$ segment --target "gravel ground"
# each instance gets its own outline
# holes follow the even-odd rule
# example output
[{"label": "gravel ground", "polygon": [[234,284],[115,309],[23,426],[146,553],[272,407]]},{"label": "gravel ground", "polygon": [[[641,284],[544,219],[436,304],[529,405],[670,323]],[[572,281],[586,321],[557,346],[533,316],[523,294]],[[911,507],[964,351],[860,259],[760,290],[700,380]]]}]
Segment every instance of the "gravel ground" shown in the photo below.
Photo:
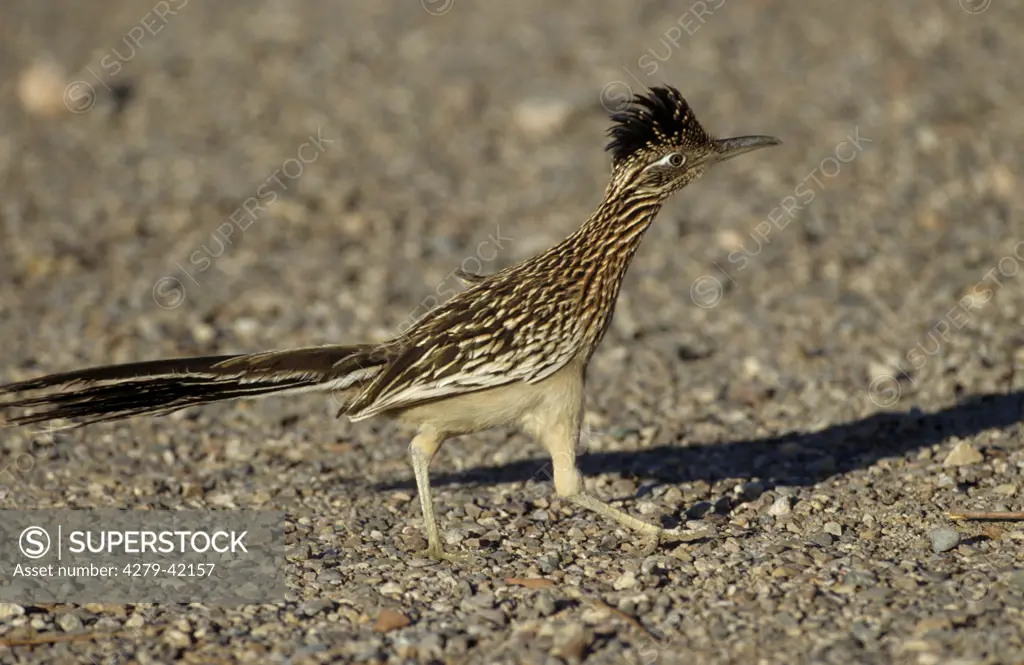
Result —
[{"label": "gravel ground", "polygon": [[[346,3],[255,0],[245,3],[10,0],[0,7],[0,332],[3,381],[90,364],[386,338],[454,281],[456,267],[489,272],[534,254],[571,232],[597,205],[608,173],[605,107],[615,107],[630,87],[668,82],[684,90],[705,125],[718,134],[767,133],[785,145],[728,163],[670,202],[636,258],[612,328],[589,373],[585,472],[593,492],[646,519],[710,530],[711,537],[639,556],[629,533],[552,497],[542,450],[517,433],[497,431],[450,442],[434,464],[439,515],[451,549],[481,554],[474,568],[422,560],[421,520],[405,452],[410,434],[389,422],[337,422],[329,398],[273,399],[70,431],[6,479],[0,507],[261,508],[288,512],[290,602],[264,605],[0,605],[0,636],[38,643],[0,650],[0,662],[493,663],[1024,663],[1024,527],[1019,523],[953,523],[946,510],[1022,510],[1024,455],[1020,440],[1024,355],[1023,113],[1024,5],[1004,0],[809,3],[786,0],[519,2]],[[216,232],[267,182],[278,200],[221,244]],[[34,444],[31,431],[2,432],[5,469]]]}]

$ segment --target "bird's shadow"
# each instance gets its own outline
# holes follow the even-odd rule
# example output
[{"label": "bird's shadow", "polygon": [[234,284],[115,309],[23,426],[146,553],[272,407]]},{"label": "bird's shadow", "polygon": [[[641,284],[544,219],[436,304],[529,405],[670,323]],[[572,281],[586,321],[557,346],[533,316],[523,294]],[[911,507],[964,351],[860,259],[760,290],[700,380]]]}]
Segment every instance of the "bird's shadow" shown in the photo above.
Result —
[{"label": "bird's shadow", "polygon": [[[767,489],[779,486],[809,486],[856,469],[868,467],[883,458],[898,456],[942,442],[953,436],[968,437],[987,430],[1016,425],[1024,416],[1024,391],[971,396],[951,407],[927,414],[915,408],[902,412],[880,412],[856,421],[833,425],[816,432],[794,432],[766,438],[691,445],[663,445],[637,450],[588,452],[580,456],[578,462],[585,476],[612,473],[669,484],[728,479],[759,479]],[[496,466],[478,467],[459,472],[431,475],[432,485],[463,484],[491,485],[549,478],[549,460],[544,456]],[[407,489],[416,487],[411,479],[375,484],[377,490]]]}]

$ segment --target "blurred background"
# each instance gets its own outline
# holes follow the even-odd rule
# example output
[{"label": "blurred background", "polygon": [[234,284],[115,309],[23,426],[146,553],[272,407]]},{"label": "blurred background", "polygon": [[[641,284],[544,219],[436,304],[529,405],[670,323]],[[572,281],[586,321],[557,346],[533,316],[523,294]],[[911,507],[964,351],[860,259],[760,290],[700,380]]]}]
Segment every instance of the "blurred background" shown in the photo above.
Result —
[{"label": "blurred background", "polygon": [[[771,134],[785,144],[729,162],[669,201],[633,264],[610,333],[588,374],[589,476],[624,470],[683,488],[707,480],[692,496],[709,500],[752,478],[850,497],[873,464],[931,464],[919,451],[951,445],[951,432],[983,448],[998,439],[991,426],[1016,428],[1019,401],[966,413],[955,408],[971,396],[1016,394],[1024,309],[1022,224],[1024,5],[1006,0],[955,0],[873,3],[723,0],[486,3],[464,0],[382,3],[264,0],[246,2],[9,0],[0,7],[0,375],[6,381],[82,365],[389,338],[460,287],[454,268],[488,273],[534,255],[571,233],[598,206],[608,177],[607,118],[646,86],[668,83],[682,90],[706,128],[715,135]],[[333,421],[329,402],[271,401],[211,409],[171,423],[143,421],[68,434],[69,456],[30,470],[25,493],[3,499],[13,505],[48,505],[75,498],[82,505],[128,505],[149,499],[176,506],[189,482],[251,501],[257,485],[290,511],[304,501],[276,488],[303,484],[341,504],[321,512],[358,517],[388,494],[369,483],[407,479],[405,434],[388,423],[350,425]],[[443,502],[487,502],[541,483],[539,448],[503,445],[508,433],[492,433],[452,445],[437,461]],[[185,463],[230,433],[247,472],[218,478]],[[809,458],[752,462],[775,438],[818,434]],[[878,412],[945,414],[883,442]],[[983,487],[1019,484],[1019,445],[1009,438],[1010,465]],[[920,505],[894,471],[886,476],[894,500]],[[714,596],[692,591],[691,606],[715,616]],[[657,449],[641,463],[604,453]],[[414,504],[403,504],[393,525],[415,524]],[[666,449],[698,447],[687,468]],[[464,486],[464,470],[478,468],[483,489]],[[27,445],[27,433],[3,433],[9,449]],[[114,474],[131,473],[133,486],[115,487]],[[903,525],[927,521],[917,506]]]}]

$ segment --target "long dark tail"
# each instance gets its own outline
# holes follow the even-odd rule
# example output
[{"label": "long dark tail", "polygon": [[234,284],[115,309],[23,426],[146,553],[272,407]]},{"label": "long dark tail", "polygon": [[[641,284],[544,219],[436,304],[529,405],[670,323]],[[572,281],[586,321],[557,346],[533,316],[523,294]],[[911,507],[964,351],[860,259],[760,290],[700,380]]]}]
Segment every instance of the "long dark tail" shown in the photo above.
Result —
[{"label": "long dark tail", "polygon": [[253,354],[198,357],[113,365],[57,374],[0,386],[0,396],[52,389],[59,391],[0,402],[0,427],[19,426],[68,419],[76,426],[143,415],[162,415],[188,407],[226,400],[257,397],[277,393],[317,391],[347,394],[358,390],[379,371],[386,361],[374,345],[324,346]]}]

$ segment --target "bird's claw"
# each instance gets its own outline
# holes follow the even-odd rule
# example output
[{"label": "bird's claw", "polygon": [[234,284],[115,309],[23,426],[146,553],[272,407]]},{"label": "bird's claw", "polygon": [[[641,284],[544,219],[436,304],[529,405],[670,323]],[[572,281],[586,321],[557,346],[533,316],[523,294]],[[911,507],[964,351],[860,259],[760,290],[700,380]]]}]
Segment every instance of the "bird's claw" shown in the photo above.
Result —
[{"label": "bird's claw", "polygon": [[461,566],[465,566],[475,562],[476,557],[470,554],[458,554],[447,552],[441,547],[429,547],[422,553],[427,557],[436,561],[442,561]]}]

